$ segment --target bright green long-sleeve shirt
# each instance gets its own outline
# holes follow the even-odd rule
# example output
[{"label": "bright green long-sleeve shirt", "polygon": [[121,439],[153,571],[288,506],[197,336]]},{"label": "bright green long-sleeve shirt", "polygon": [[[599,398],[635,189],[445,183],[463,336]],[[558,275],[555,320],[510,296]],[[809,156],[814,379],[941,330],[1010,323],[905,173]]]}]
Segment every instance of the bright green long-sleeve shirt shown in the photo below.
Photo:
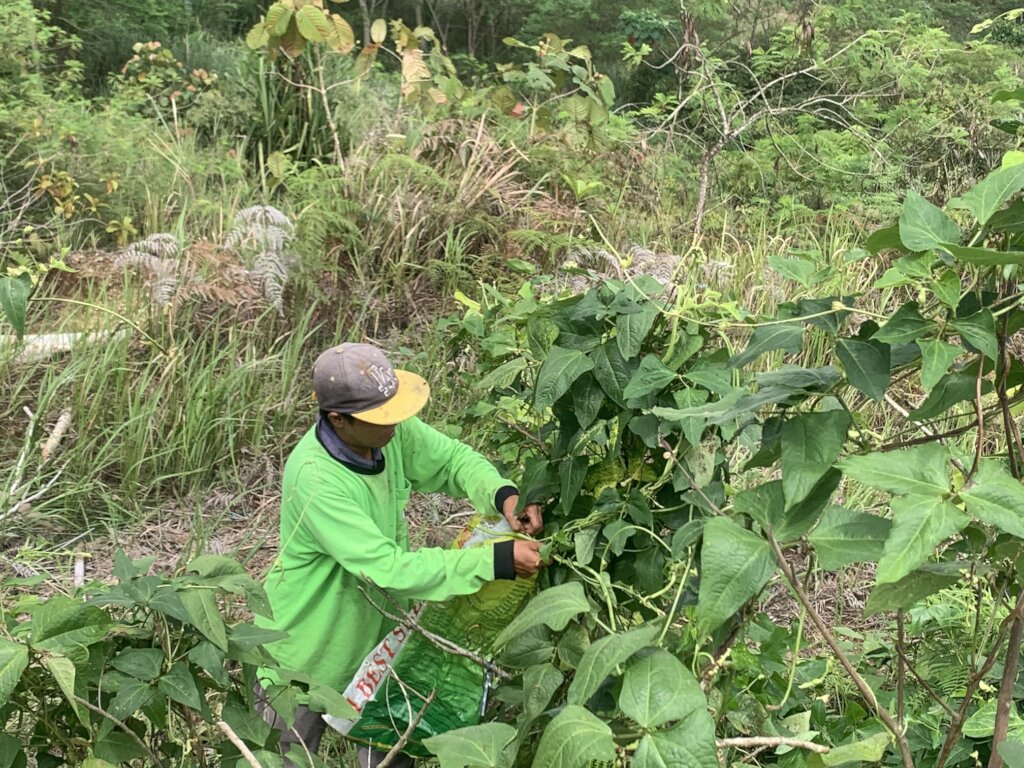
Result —
[{"label": "bright green long-sleeve shirt", "polygon": [[[290,636],[267,646],[282,668],[307,674],[341,692],[366,655],[393,625],[362,596],[359,585],[374,595],[371,582],[397,598],[442,601],[454,596],[473,593],[495,576],[494,553],[491,546],[459,550],[423,548],[410,553],[404,509],[412,491],[437,492],[468,499],[478,510],[492,509],[496,492],[509,484],[486,459],[468,447],[413,418],[399,424],[391,441],[383,448],[384,470],[364,470],[344,464],[331,456],[317,438],[315,427],[307,432],[286,461],[282,490],[279,554],[264,583],[275,618],[257,618],[257,625],[285,631]],[[269,670],[260,670],[260,677],[276,682],[278,677]],[[374,598],[379,606],[384,602],[378,593]]]}]

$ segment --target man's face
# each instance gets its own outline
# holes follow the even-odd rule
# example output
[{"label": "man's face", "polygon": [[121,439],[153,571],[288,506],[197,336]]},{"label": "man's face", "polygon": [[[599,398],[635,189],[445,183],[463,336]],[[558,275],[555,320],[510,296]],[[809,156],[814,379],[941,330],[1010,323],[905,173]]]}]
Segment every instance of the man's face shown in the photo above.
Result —
[{"label": "man's face", "polygon": [[382,448],[393,438],[395,431],[395,425],[377,425],[362,421],[355,417],[346,418],[331,412],[330,419],[340,439],[357,452],[366,452],[375,448]]}]

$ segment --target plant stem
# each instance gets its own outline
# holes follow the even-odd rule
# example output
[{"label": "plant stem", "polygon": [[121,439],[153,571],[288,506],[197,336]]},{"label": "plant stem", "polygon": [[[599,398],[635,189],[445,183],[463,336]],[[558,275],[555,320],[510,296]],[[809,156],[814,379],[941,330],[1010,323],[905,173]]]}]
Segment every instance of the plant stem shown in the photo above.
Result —
[{"label": "plant stem", "polygon": [[830,747],[800,739],[785,737],[740,737],[734,738],[717,739],[716,744],[719,749],[736,748],[789,746],[803,749],[824,755],[830,751]]},{"label": "plant stem", "polygon": [[785,557],[778,543],[769,531],[768,538],[781,571],[803,607],[807,612],[816,628],[866,700],[893,735],[897,743],[904,768],[914,768],[911,752],[903,730],[886,709],[880,705],[874,692],[856,669],[848,657],[839,645],[833,634],[813,605]]},{"label": "plant stem", "polygon": [[78,696],[73,696],[74,701],[94,712],[109,720],[117,727],[125,733],[143,749],[157,768],[163,768],[163,765],[158,756],[136,733],[129,728],[121,721],[105,710]]},{"label": "plant stem", "polygon": [[943,768],[960,736],[967,713],[973,701],[973,696],[981,681],[994,665],[998,658],[1000,649],[1013,621],[1020,616],[1024,606],[1024,589],[1022,589],[1010,614],[1003,620],[997,633],[996,639],[988,655],[980,668],[972,674],[968,681],[966,692],[960,706],[951,721],[947,736],[933,768]]},{"label": "plant stem", "polygon": [[[483,657],[423,628],[417,620],[408,615],[400,616],[389,612],[374,602],[364,588],[360,585],[359,590],[367,601],[383,616],[419,633],[425,638],[439,648],[447,652],[467,658],[493,673],[498,677],[507,680],[513,679],[511,674]],[[391,600],[385,593],[385,597]]]},{"label": "plant stem", "polygon": [[30,300],[34,302],[59,302],[88,307],[94,309],[107,313],[117,318],[130,326],[141,334],[152,344],[164,354],[168,354],[167,349],[138,325],[123,315],[109,308],[87,302],[61,297],[32,297]]},{"label": "plant stem", "polygon": [[219,729],[225,734],[232,743],[240,752],[244,758],[252,768],[263,768],[248,747],[237,735],[225,721],[219,720],[216,724]]}]

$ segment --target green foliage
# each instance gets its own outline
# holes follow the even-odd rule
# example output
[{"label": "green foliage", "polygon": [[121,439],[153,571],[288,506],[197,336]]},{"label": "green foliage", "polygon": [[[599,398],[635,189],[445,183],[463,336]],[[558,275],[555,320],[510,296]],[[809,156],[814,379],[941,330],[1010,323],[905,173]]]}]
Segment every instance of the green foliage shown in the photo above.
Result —
[{"label": "green foliage", "polygon": [[256,665],[273,665],[273,658],[261,647],[277,635],[235,618],[243,601],[248,610],[266,616],[269,607],[261,586],[232,559],[208,554],[191,561],[180,576],[149,574],[153,559],[132,561],[119,549],[115,557],[115,584],[87,586],[84,601],[62,596],[43,598],[25,595],[3,613],[6,639],[0,639],[0,716],[8,725],[3,746],[10,765],[27,759],[88,766],[100,760],[115,764],[141,759],[150,764],[179,764],[202,732],[206,747],[215,749],[224,763],[239,759],[238,749],[213,725],[223,718],[250,749],[272,748],[271,732],[252,708],[252,687]]},{"label": "green foliage", "polygon": [[[969,461],[926,432],[923,442],[893,452],[876,433],[864,434],[871,402],[891,398],[893,374],[916,377],[932,392],[909,418],[949,420],[1007,401],[1024,372],[1005,352],[1008,334],[1024,323],[1017,296],[1002,280],[1018,267],[1014,249],[1022,236],[1000,222],[1022,188],[1013,165],[997,170],[943,209],[910,192],[890,246],[922,255],[916,299],[894,307],[885,324],[865,323],[851,336],[844,325],[854,300],[829,295],[784,304],[775,317],[759,318],[741,352],[731,344],[732,315],[725,304],[638,274],[623,280],[597,278],[582,293],[555,292],[539,278],[511,298],[487,288],[462,318],[463,339],[478,349],[481,379],[492,396],[466,414],[498,455],[524,469],[523,498],[546,503],[550,585],[501,636],[510,662],[535,647],[532,664],[555,656],[569,686],[555,696],[567,705],[544,729],[534,760],[611,760],[603,744],[608,736],[638,764],[704,765],[693,750],[715,748],[710,708],[736,728],[741,721],[731,691],[746,691],[740,660],[712,696],[677,701],[667,691],[686,691],[687,666],[713,676],[703,658],[739,638],[763,638],[763,629],[748,616],[765,586],[780,573],[794,579],[778,546],[814,549],[823,570],[874,562],[876,583],[866,607],[871,612],[911,608],[956,581],[957,571],[986,572],[1002,557],[1018,558],[1021,520],[1023,458],[1011,427],[996,450],[1010,456]],[[923,704],[910,715],[914,728],[936,727],[947,736],[929,741],[902,736],[880,699],[858,720],[821,710],[800,732],[822,733],[833,749],[819,759],[822,766],[877,759],[890,750],[917,765],[968,741],[991,738],[991,729],[951,726]],[[825,347],[827,367],[796,365],[753,375],[744,370],[782,352],[796,363],[812,343]],[[1021,587],[1011,571],[975,584],[979,601],[1011,604]],[[848,650],[864,676],[855,680],[861,697],[880,697],[886,679],[872,670],[866,647]],[[971,669],[969,687],[943,690],[943,707],[970,710],[988,670]],[[763,654],[759,680],[777,662],[788,700],[801,663]],[[940,277],[952,269],[973,287],[953,302]],[[998,653],[1005,637],[975,631],[976,654]],[[937,667],[925,671],[922,685],[901,683],[922,698],[936,693],[926,679],[943,674]],[[779,717],[760,711],[755,729],[780,730]],[[519,743],[537,728],[536,717],[519,718]],[[977,433],[976,458],[991,450],[987,428]],[[829,504],[838,487],[845,488],[846,508]],[[637,723],[641,740],[617,736]],[[781,479],[765,479],[763,469],[781,471]],[[950,210],[968,210],[968,222]]]}]

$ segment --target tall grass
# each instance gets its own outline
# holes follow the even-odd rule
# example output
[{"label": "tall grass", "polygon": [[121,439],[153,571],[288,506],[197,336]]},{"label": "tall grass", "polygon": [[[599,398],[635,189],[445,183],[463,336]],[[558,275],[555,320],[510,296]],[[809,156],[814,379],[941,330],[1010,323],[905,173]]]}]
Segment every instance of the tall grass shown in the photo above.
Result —
[{"label": "tall grass", "polygon": [[[308,423],[309,401],[302,397],[311,351],[306,343],[312,334],[310,311],[298,317],[293,328],[282,328],[270,312],[241,328],[234,313],[225,307],[209,318],[187,309],[168,326],[156,320],[148,325],[151,342],[134,333],[97,343],[80,342],[60,359],[39,365],[9,360],[0,371],[8,398],[3,415],[10,439],[4,442],[4,462],[14,466],[13,451],[30,426],[25,408],[38,416],[28,444],[36,446],[47,438],[47,429],[64,409],[70,413],[71,431],[53,460],[40,466],[34,449],[23,475],[62,473],[49,492],[31,505],[33,515],[59,519],[77,530],[104,524],[117,526],[139,522],[169,499],[201,498],[204,490],[215,485],[243,487],[244,465],[264,456],[279,464],[298,430]],[[17,514],[3,521],[9,527],[19,525]]]}]

